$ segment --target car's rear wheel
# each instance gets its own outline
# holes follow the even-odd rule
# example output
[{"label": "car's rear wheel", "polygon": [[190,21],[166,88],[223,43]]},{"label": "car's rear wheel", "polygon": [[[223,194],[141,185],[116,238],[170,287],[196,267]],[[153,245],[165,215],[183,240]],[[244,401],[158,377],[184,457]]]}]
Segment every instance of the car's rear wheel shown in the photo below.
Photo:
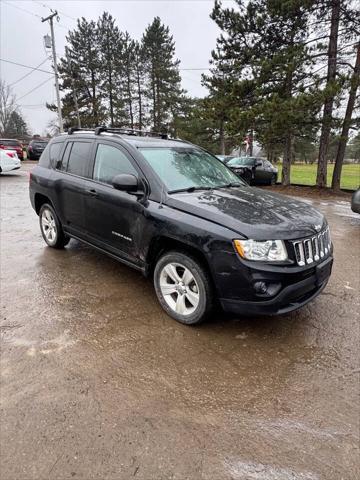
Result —
[{"label": "car's rear wheel", "polygon": [[164,254],[159,260],[156,265],[154,273],[154,284],[156,293],[159,301],[165,311],[174,319],[184,324],[191,325],[197,324],[203,321],[212,310],[213,302],[212,285],[206,268],[194,257],[185,253],[175,251]]},{"label": "car's rear wheel", "polygon": [[53,208],[50,204],[43,204],[40,209],[39,216],[40,227],[42,235],[47,245],[53,248],[61,249],[68,243],[70,239],[65,235],[63,231],[59,220]]}]

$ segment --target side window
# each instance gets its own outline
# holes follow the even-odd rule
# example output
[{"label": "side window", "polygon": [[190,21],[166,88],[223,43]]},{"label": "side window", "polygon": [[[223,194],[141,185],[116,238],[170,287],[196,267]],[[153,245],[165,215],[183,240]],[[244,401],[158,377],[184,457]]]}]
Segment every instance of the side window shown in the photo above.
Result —
[{"label": "side window", "polygon": [[67,172],[76,175],[84,177],[87,176],[87,170],[88,164],[90,160],[90,156],[91,142],[85,142],[81,141],[77,142],[75,141],[72,146],[68,160],[67,165]]},{"label": "side window", "polygon": [[130,161],[122,151],[115,147],[105,144],[99,144],[97,148],[94,168],[93,179],[100,182],[111,184],[114,177],[119,174],[130,174],[137,175],[137,173]]},{"label": "side window", "polygon": [[71,149],[73,145],[73,142],[68,142],[66,145],[65,150],[63,154],[62,161],[61,165],[60,170],[65,171],[67,170],[68,161]]},{"label": "side window", "polygon": [[60,158],[60,153],[63,145],[62,141],[61,143],[54,143],[50,145],[50,163],[53,165],[57,164],[56,163]]}]

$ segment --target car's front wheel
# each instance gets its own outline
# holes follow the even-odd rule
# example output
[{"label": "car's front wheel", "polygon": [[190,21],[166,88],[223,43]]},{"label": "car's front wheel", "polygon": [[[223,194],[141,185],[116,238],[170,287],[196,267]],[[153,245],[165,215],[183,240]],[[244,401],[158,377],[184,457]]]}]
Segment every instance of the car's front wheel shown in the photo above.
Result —
[{"label": "car's front wheel", "polygon": [[39,214],[39,219],[41,232],[44,239],[48,246],[59,249],[64,247],[68,243],[70,239],[64,233],[58,218],[53,208],[50,204],[42,204]]},{"label": "car's front wheel", "polygon": [[274,173],[274,176],[273,174],[270,180],[270,185],[275,185],[277,181],[277,177]]},{"label": "car's front wheel", "polygon": [[185,253],[175,251],[164,254],[159,260],[156,265],[154,273],[154,284],[156,293],[159,301],[165,311],[174,319],[184,324],[193,325],[202,322],[211,311],[213,304],[213,297],[211,281],[208,273],[205,267],[194,257]]}]

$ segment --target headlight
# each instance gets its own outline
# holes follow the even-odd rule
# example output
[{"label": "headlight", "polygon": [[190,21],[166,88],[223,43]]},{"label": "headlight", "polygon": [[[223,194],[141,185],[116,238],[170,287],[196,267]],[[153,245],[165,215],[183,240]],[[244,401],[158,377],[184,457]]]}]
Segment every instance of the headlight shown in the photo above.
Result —
[{"label": "headlight", "polygon": [[286,248],[283,241],[279,240],[258,241],[254,240],[234,240],[235,249],[239,255],[243,258],[248,260],[276,262],[281,261],[286,261],[288,258]]}]

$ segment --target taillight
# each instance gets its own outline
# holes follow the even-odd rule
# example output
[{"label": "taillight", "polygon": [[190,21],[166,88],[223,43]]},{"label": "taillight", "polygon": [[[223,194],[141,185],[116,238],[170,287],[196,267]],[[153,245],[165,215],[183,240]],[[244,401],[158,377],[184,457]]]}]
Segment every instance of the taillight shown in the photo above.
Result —
[{"label": "taillight", "polygon": [[6,154],[10,157],[12,158],[16,155],[15,154],[7,152]]}]

